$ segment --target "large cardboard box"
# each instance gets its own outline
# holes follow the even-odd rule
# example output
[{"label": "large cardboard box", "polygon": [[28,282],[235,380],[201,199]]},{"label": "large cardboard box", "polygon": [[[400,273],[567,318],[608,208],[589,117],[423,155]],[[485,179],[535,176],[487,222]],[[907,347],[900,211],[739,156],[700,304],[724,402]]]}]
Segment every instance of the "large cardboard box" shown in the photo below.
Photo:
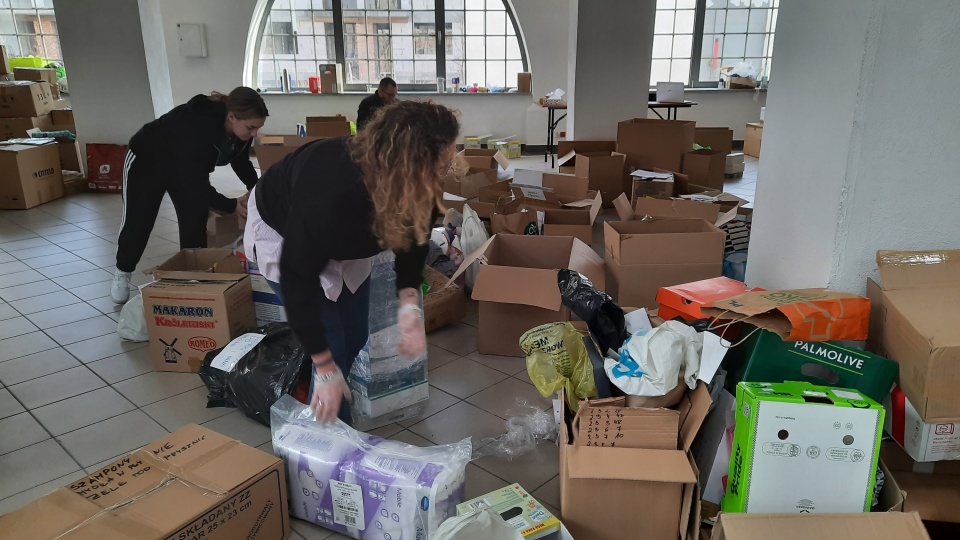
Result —
[{"label": "large cardboard box", "polygon": [[[710,403],[709,395],[697,401],[706,405],[681,411],[680,425],[669,433],[675,446],[670,449],[659,449],[592,445],[578,436],[578,432],[571,423],[573,419],[564,397],[561,392],[560,473],[561,511],[564,522],[574,537],[596,540],[618,540],[637,537],[639,530],[645,540],[697,539],[700,522],[700,501],[696,467],[689,454],[689,448],[705,416]],[[704,386],[700,384],[697,391],[706,394]],[[638,434],[637,440],[651,440]],[[658,411],[647,409],[652,414]]]},{"label": "large cardboard box", "polygon": [[178,253],[152,271],[157,280],[142,289],[144,311],[150,342],[151,358],[156,371],[197,372],[207,352],[224,346],[231,340],[256,325],[251,283],[248,275],[242,272],[241,261],[228,249],[187,249]]},{"label": "large cardboard box", "polygon": [[652,171],[648,171],[644,169],[639,169],[632,172],[629,176],[629,191],[631,202],[636,204],[638,200],[645,198],[653,198],[668,199],[672,197],[675,192],[675,180],[673,172]]},{"label": "large cardboard box", "polygon": [[953,422],[960,417],[960,401],[956,390],[960,387],[960,336],[948,322],[960,319],[960,251],[897,252],[893,251],[879,251],[877,258],[882,287],[872,280],[868,280],[867,293],[872,305],[868,343],[870,350],[900,364],[899,384],[923,420],[928,423]]},{"label": "large cardboard box", "polygon": [[660,218],[646,221],[604,222],[604,240],[606,255],[607,292],[621,305],[643,307],[650,309],[657,307],[656,296],[660,287],[676,285],[721,276],[725,234],[713,224],[701,219],[681,219]]},{"label": "large cardboard box", "polygon": [[743,153],[747,155],[759,158],[760,154],[764,123],[748,123],[746,127]]},{"label": "large cardboard box", "polygon": [[614,152],[617,150],[616,141],[576,141],[564,140],[558,142],[557,149],[558,161],[557,159],[558,172],[566,174],[576,174],[576,169],[577,157],[585,153],[608,152]]},{"label": "large cardboard box", "polygon": [[[565,175],[543,174],[540,179],[541,186],[509,185],[514,200],[504,203],[505,197],[499,196],[497,213],[490,220],[494,234],[541,234],[551,236],[573,236],[590,246],[593,242],[593,225],[602,207],[602,201],[599,192],[588,190],[588,182],[586,178]],[[500,194],[491,191],[502,187],[504,183],[499,183],[481,192],[481,198],[486,197],[492,199]],[[542,212],[542,222],[538,213]]]},{"label": "large cardboard box", "polygon": [[543,324],[570,320],[570,311],[562,303],[557,280],[557,269],[570,269],[583,273],[602,291],[604,282],[603,261],[590,247],[572,237],[494,235],[478,249],[466,256],[454,279],[475,261],[480,260],[481,264],[472,293],[472,299],[480,301],[478,350],[483,354],[507,356],[525,356],[519,346],[519,339],[527,330]]},{"label": "large cardboard box", "polygon": [[885,431],[899,443],[911,458],[917,462],[932,462],[948,460],[960,460],[960,418],[953,422],[925,423],[921,417],[900,388],[896,387],[883,401],[886,412]]},{"label": "large cardboard box", "polygon": [[683,155],[682,172],[688,176],[691,182],[712,189],[723,190],[724,186],[726,154],[721,151],[700,149],[688,152]]},{"label": "large cardboard box", "polygon": [[47,82],[50,86],[52,95],[54,100],[60,99],[60,93],[56,69],[50,68],[17,67],[14,71],[15,79],[27,81],[42,81]]},{"label": "large cardboard box", "polygon": [[283,461],[278,458],[204,427],[190,424],[149,444],[142,448],[0,518],[0,538],[10,540],[67,538],[109,540],[166,540],[171,539],[194,540],[284,540],[292,534],[287,505],[287,491]]},{"label": "large cardboard box", "polygon": [[821,515],[801,514],[722,514],[713,530],[712,540],[806,540],[812,538],[842,538],[846,540],[926,540],[930,539],[918,513],[883,512],[873,513]]},{"label": "large cardboard box", "polygon": [[589,189],[601,192],[603,207],[612,207],[615,199],[624,193],[625,165],[625,155],[617,152],[607,151],[600,152],[587,152],[576,154],[575,167],[575,176],[587,178],[589,182]]},{"label": "large cardboard box", "polygon": [[63,179],[57,146],[52,140],[37,139],[36,143],[0,145],[0,209],[28,209],[50,201],[62,198],[64,194]]},{"label": "large cardboard box", "polygon": [[293,152],[300,147],[309,143],[320,139],[322,137],[302,137],[291,135],[261,135],[259,143],[254,146],[254,152],[259,164],[261,175],[267,171],[272,165],[280,161],[287,155]]},{"label": "large cardboard box", "polygon": [[922,463],[915,462],[894,441],[885,441],[881,446],[881,458],[891,471],[904,494],[903,512],[918,512],[923,520],[952,523],[960,523],[960,461],[945,461]]},{"label": "large cardboard box", "polygon": [[[729,193],[710,189],[690,183],[686,176],[681,174],[674,174],[674,192],[671,198],[640,197],[635,200],[632,205],[626,194],[616,199],[613,204],[621,220],[639,219],[644,216],[704,219],[715,224],[721,212],[726,212],[747,203],[747,201]],[[738,207],[737,214],[747,210]]]},{"label": "large cardboard box", "polygon": [[498,165],[506,171],[509,167],[510,163],[503,153],[496,149],[478,148],[464,149],[461,153],[463,160],[468,164],[470,169],[482,170],[491,169],[496,170]]},{"label": "large cardboard box", "polygon": [[473,199],[478,197],[480,193],[480,189],[497,183],[497,170],[488,168],[471,168],[465,173],[463,177],[458,179],[455,175],[449,175],[444,178],[444,191],[453,195],[459,196],[465,199]]},{"label": "large cardboard box", "polygon": [[658,168],[676,172],[681,170],[683,154],[692,150],[695,140],[695,122],[688,121],[635,118],[618,123],[617,151],[626,155],[627,166],[632,169],[643,169]]},{"label": "large cardboard box", "polygon": [[51,113],[52,123],[56,125],[74,125],[75,123],[74,116],[72,108],[64,108],[62,109],[54,109]]},{"label": "large cardboard box", "polygon": [[789,383],[739,383],[736,390],[736,427],[726,492],[722,504],[723,512],[770,513],[843,513],[868,512],[872,504],[884,414],[882,406],[861,393],[850,389],[838,389],[793,382]]},{"label": "large cardboard box", "polygon": [[460,288],[453,284],[449,287],[445,287],[447,279],[443,274],[430,267],[425,267],[425,275],[429,290],[423,297],[424,325],[427,333],[461,320],[466,316],[467,310],[466,296]]},{"label": "large cardboard box", "polygon": [[25,81],[5,81],[0,83],[0,117],[15,118],[44,116],[54,110],[54,99],[49,84],[45,82]]},{"label": "large cardboard box", "polygon": [[307,137],[331,138],[351,135],[351,128],[349,120],[345,117],[341,116],[316,116],[306,118],[306,125]]},{"label": "large cardboard box", "polygon": [[50,114],[35,117],[11,118],[0,118],[0,140],[5,140],[15,138],[23,138],[28,136],[27,131],[33,129],[39,129],[46,132],[54,126]]},{"label": "large cardboard box", "polygon": [[741,332],[746,336],[744,343],[733,349],[727,368],[733,382],[773,382],[802,381],[825,386],[856,389],[878,402],[883,402],[893,388],[898,372],[898,363],[869,352],[852,348],[836,342],[812,342],[798,341],[786,342],[772,332],[747,325]]},{"label": "large cardboard box", "polygon": [[714,151],[718,151],[726,155],[732,153],[733,149],[733,130],[726,127],[698,127],[695,128],[695,143],[703,147],[708,147]]}]

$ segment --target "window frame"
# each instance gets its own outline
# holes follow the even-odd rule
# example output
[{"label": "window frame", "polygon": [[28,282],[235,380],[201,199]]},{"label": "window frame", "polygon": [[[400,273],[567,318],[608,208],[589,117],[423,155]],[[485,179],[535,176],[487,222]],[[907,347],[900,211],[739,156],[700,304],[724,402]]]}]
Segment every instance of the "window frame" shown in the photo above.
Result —
[{"label": "window frame", "polygon": [[[14,54],[8,47],[7,52],[11,57],[28,56],[23,52],[22,38],[36,37],[38,45],[43,51],[36,51],[36,56],[55,62],[63,63],[63,55],[59,37],[59,26],[57,25],[55,33],[49,33],[44,30],[42,17],[50,16],[56,25],[56,16],[52,3],[47,7],[37,7],[35,3],[30,7],[15,7],[11,1],[9,7],[0,7],[0,12],[9,13],[14,26],[13,33],[0,32],[0,36],[16,38],[19,54]],[[32,13],[38,26],[33,34],[26,34],[19,31],[16,17],[24,12]],[[59,52],[59,57],[48,56],[46,38],[52,38],[56,40],[56,45]],[[0,40],[0,44],[6,43]]]},{"label": "window frame", "polygon": [[[707,11],[706,0],[696,0],[694,19],[693,37],[691,46],[689,74],[688,72],[689,82],[685,84],[685,88],[717,88],[718,81],[699,81],[700,65],[703,59],[702,50]],[[772,13],[779,10],[779,2],[774,5],[773,0],[771,0],[771,6],[767,8],[756,8],[752,6],[745,8],[739,8],[748,12],[754,9],[769,9]],[[752,35],[763,35],[768,34],[775,37],[775,29],[771,32],[749,32],[749,29],[741,35],[747,36]],[[725,11],[738,8],[720,8],[716,11]],[[721,34],[712,31],[711,35],[728,35],[725,31]],[[655,82],[650,88],[655,90]],[[660,34],[674,36],[679,34]],[[731,33],[731,35],[738,35],[741,33]],[[676,11],[676,7],[672,11]]]},{"label": "window frame", "polygon": [[[435,0],[433,25],[435,30],[434,34],[437,78],[449,79],[446,73],[447,53],[447,26],[445,18],[446,7],[445,0]],[[251,51],[253,55],[249,63],[251,80],[254,86],[265,92],[278,92],[278,88],[263,88],[260,83],[259,70],[262,43],[273,8],[275,0],[267,0],[255,32],[250,34],[254,41]],[[335,55],[335,62],[343,66],[345,78],[348,65],[345,55],[344,9],[342,0],[330,0],[333,16]],[[520,58],[524,71],[529,71],[528,55],[516,16],[510,3],[505,0],[501,0],[510,25],[519,44]],[[398,83],[398,89],[405,92],[426,93],[437,93],[436,84],[416,84]],[[370,88],[376,86],[377,82],[348,84],[345,80],[343,87],[346,92],[368,92]],[[417,36],[413,27],[414,23],[411,19],[411,30],[415,48]],[[399,0],[385,0],[391,4],[401,5]],[[293,39],[296,44],[296,24],[294,23]],[[272,62],[278,61],[274,55]]]}]

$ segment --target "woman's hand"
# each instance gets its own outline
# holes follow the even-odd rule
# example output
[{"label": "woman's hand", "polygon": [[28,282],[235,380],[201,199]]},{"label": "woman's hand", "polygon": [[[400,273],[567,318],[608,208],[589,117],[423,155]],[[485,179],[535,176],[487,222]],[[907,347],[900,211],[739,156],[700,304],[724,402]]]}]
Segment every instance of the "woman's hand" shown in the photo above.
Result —
[{"label": "woman's hand", "polygon": [[240,197],[235,199],[236,203],[236,208],[234,214],[241,221],[247,219],[247,205],[249,197],[249,192],[244,195]]},{"label": "woman's hand", "polygon": [[310,404],[310,408],[315,412],[317,421],[326,424],[334,421],[338,416],[342,398],[346,398],[349,402],[352,398],[350,390],[340,370],[334,362],[329,350],[312,356],[314,364],[314,386]]},{"label": "woman's hand", "polygon": [[418,358],[426,352],[426,341],[423,317],[423,312],[419,305],[420,297],[419,292],[412,288],[406,288],[399,291],[400,305],[398,312],[398,325],[400,330],[401,338],[398,348],[398,353],[402,356],[410,358]]}]

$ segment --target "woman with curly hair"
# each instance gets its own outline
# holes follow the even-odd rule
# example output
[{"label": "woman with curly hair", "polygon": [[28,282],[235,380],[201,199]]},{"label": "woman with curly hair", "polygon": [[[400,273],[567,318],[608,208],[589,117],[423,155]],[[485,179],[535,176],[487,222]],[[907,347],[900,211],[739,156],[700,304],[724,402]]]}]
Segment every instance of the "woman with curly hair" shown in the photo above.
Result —
[{"label": "woman with curly hair", "polygon": [[251,194],[244,238],[246,255],[255,262],[284,303],[289,323],[315,365],[311,403],[320,421],[328,422],[337,417],[351,424],[349,407],[343,402],[351,397],[345,378],[368,337],[370,259],[386,248],[395,251],[401,339],[399,354],[418,357],[426,348],[419,287],[428,249],[429,234],[443,193],[442,176],[450,169],[455,157],[460,124],[453,110],[431,103],[407,101],[385,106],[356,137],[327,139],[305,145],[265,172]]}]

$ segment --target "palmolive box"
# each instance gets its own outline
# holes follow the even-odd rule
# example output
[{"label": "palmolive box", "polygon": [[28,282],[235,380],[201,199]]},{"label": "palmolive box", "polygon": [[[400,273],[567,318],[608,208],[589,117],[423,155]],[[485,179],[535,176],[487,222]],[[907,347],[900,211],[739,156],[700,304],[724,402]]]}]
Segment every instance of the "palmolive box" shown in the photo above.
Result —
[{"label": "palmolive box", "polygon": [[198,425],[188,425],[110,464],[14,511],[0,517],[0,539],[13,539],[182,540],[284,540],[292,535],[287,503],[287,494],[283,462],[278,458]]},{"label": "palmolive box", "polygon": [[722,503],[723,512],[768,513],[843,513],[868,512],[872,505],[884,415],[883,407],[857,390],[831,388],[802,383],[739,383],[736,390],[735,432],[726,491]]},{"label": "palmolive box", "polygon": [[912,459],[918,462],[932,462],[950,460],[960,460],[960,419],[950,422],[926,423],[900,388],[896,386],[883,402],[886,410],[885,431],[897,441]]},{"label": "palmolive box", "polygon": [[156,371],[198,372],[207,352],[224,346],[231,340],[256,325],[250,277],[242,271],[240,260],[227,249],[184,250],[153,270],[156,281],[142,288],[144,312],[150,342],[151,360]]}]

